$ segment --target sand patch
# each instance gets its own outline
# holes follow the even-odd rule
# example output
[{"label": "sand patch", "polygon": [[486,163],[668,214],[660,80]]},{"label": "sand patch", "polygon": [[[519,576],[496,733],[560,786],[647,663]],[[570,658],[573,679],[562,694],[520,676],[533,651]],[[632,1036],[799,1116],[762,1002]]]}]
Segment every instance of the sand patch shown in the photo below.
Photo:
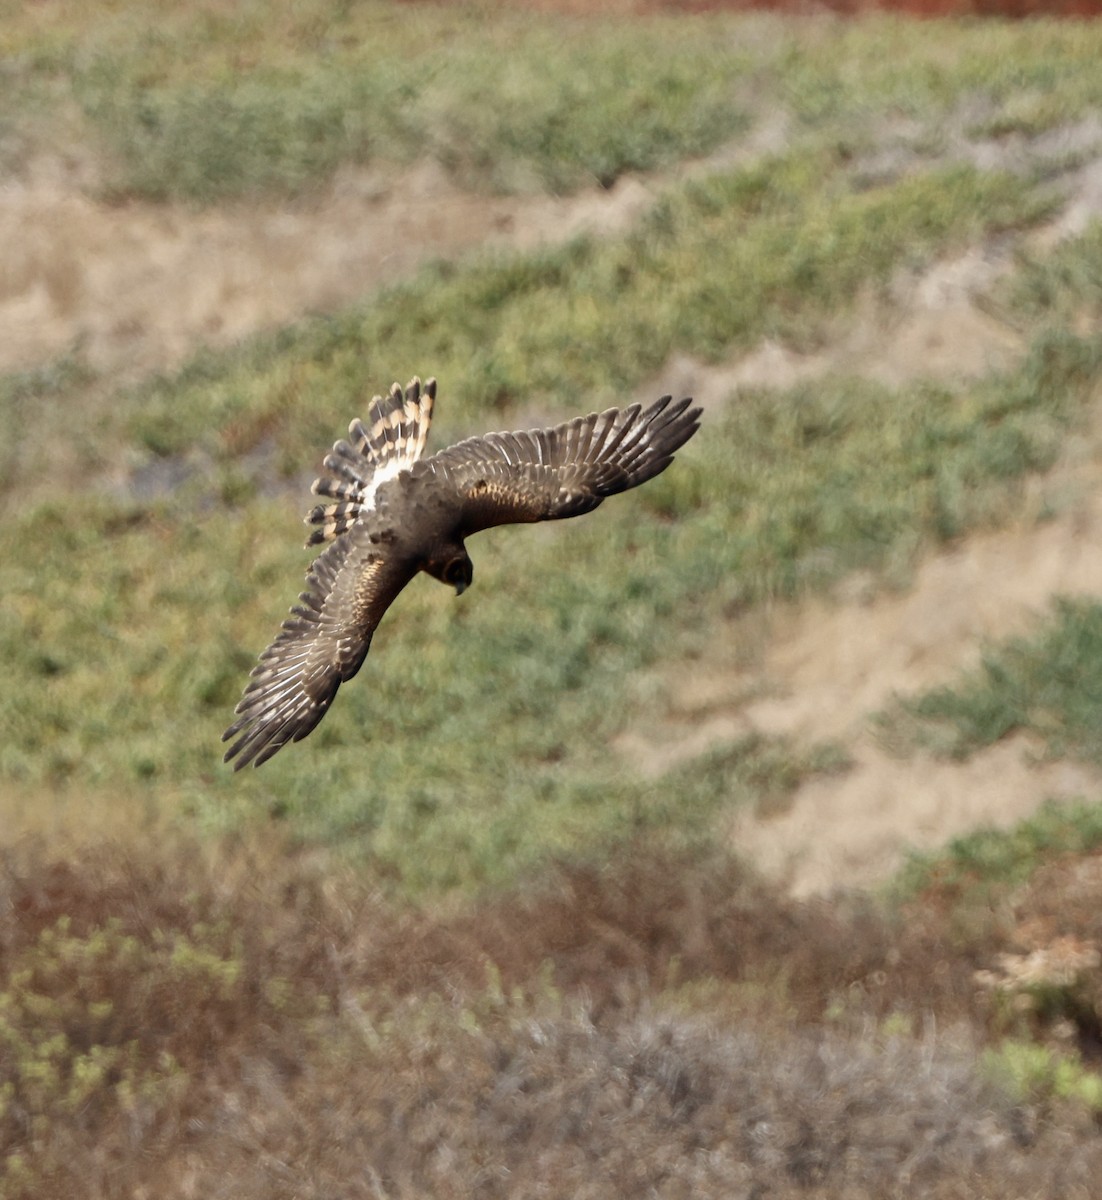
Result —
[{"label": "sand patch", "polygon": [[137,201],[111,204],[66,183],[64,174],[42,170],[0,188],[0,244],[6,248],[0,267],[0,371],[24,369],[76,349],[96,371],[131,377],[175,366],[200,345],[226,345],[258,331],[284,325],[308,313],[333,311],[408,275],[433,258],[450,258],[477,247],[526,247],[583,233],[610,234],[632,222],[654,199],[646,180],[628,177],[613,187],[566,197],[485,196],[461,191],[432,163],[405,170],[347,169],[310,202],[237,204],[205,210]]},{"label": "sand patch", "polygon": [[730,828],[733,846],[766,875],[784,882],[794,896],[803,897],[840,888],[870,886],[891,877],[911,850],[931,850],[954,837],[982,827],[1007,828],[1032,814],[1045,800],[1097,795],[1101,780],[1097,771],[1070,762],[1037,762],[1029,738],[1018,734],[984,750],[964,762],[939,761],[925,754],[898,760],[865,738],[852,747],[853,765],[846,773],[814,779],[800,788],[786,812],[762,818],[741,809]]}]

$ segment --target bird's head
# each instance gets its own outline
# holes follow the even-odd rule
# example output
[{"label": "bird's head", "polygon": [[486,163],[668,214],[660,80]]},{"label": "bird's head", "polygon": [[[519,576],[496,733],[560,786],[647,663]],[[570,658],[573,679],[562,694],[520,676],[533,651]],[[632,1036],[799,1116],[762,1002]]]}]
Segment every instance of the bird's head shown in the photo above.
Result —
[{"label": "bird's head", "polygon": [[456,596],[460,595],[471,585],[473,578],[473,564],[465,549],[461,546],[458,551],[445,556],[431,558],[425,565],[426,572],[443,583],[455,588]]}]

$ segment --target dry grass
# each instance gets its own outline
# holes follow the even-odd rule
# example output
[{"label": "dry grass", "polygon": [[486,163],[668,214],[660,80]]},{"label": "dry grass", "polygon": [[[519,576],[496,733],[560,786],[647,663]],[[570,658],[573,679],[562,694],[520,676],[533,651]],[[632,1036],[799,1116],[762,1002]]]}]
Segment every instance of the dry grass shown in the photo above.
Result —
[{"label": "dry grass", "polygon": [[[603,867],[561,864],[521,892],[470,902],[450,915],[390,906],[359,877],[262,839],[217,850],[163,837],[52,852],[42,841],[25,840],[0,863],[0,1146],[6,1162],[0,1196],[568,1196],[795,1196],[964,1195],[1087,1194],[1102,1155],[1088,1106],[1061,1100],[1058,1086],[1015,1096],[983,1080],[975,1051],[1028,1027],[1073,1057],[1067,1022],[1088,1009],[1099,971],[1080,973],[1060,1004],[1024,1006],[975,983],[974,971],[1022,948],[1022,937],[1098,939],[1102,873],[1091,858],[1050,862],[1027,889],[995,899],[983,921],[961,922],[962,887],[933,884],[898,914],[863,899],[792,903],[728,859],[696,860],[634,844]],[[1097,1032],[1082,1021],[1077,1050],[1089,1057]]]}]

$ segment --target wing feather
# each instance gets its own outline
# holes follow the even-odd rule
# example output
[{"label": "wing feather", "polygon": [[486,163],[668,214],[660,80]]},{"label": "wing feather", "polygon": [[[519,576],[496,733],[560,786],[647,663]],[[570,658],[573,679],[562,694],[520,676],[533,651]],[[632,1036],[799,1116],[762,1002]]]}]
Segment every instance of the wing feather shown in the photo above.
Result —
[{"label": "wing feather", "polygon": [[365,536],[358,536],[350,536],[335,541],[315,562],[307,576],[307,587],[271,645],[262,653],[236,710],[237,718],[223,734],[223,741],[235,739],[223,758],[239,769],[249,764],[262,765],[288,742],[301,740],[314,729],[328,709],[341,683],[355,675],[367,654],[373,633],[386,610],[415,572],[407,565],[394,563]]},{"label": "wing feather", "polygon": [[496,525],[567,518],[592,510],[608,496],[643,483],[669,466],[675,452],[699,429],[700,408],[690,408],[690,398],[675,402],[667,395],[644,411],[639,404],[580,417],[552,428],[490,434],[465,440],[419,463],[415,469],[446,477],[457,490],[463,507],[462,536]]}]

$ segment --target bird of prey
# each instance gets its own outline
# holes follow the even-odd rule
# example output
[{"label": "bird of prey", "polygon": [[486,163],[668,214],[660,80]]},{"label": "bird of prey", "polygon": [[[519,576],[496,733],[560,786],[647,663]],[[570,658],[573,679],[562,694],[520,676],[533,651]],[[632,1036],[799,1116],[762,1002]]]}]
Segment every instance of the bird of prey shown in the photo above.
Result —
[{"label": "bird of prey", "polygon": [[368,425],[357,419],[349,425],[349,440],[338,441],[323,462],[328,474],[314,481],[312,491],[332,502],[315,507],[305,520],[316,527],[306,546],[330,543],[307,572],[306,589],[255,668],[223,741],[234,739],[224,758],[236,767],[264,763],[289,742],[306,737],[324,716],[340,686],[359,671],[381,618],[405,586],[422,570],[461,594],[472,582],[473,570],[463,539],[497,525],[567,518],[593,510],[607,497],[636,486],[665,470],[680,447],[698,430],[701,409],[666,395],[644,411],[639,404],[580,417],[551,428],[475,436],[424,458],[437,381],[413,379],[404,391],[395,383],[386,397],[375,396],[368,409]]}]

